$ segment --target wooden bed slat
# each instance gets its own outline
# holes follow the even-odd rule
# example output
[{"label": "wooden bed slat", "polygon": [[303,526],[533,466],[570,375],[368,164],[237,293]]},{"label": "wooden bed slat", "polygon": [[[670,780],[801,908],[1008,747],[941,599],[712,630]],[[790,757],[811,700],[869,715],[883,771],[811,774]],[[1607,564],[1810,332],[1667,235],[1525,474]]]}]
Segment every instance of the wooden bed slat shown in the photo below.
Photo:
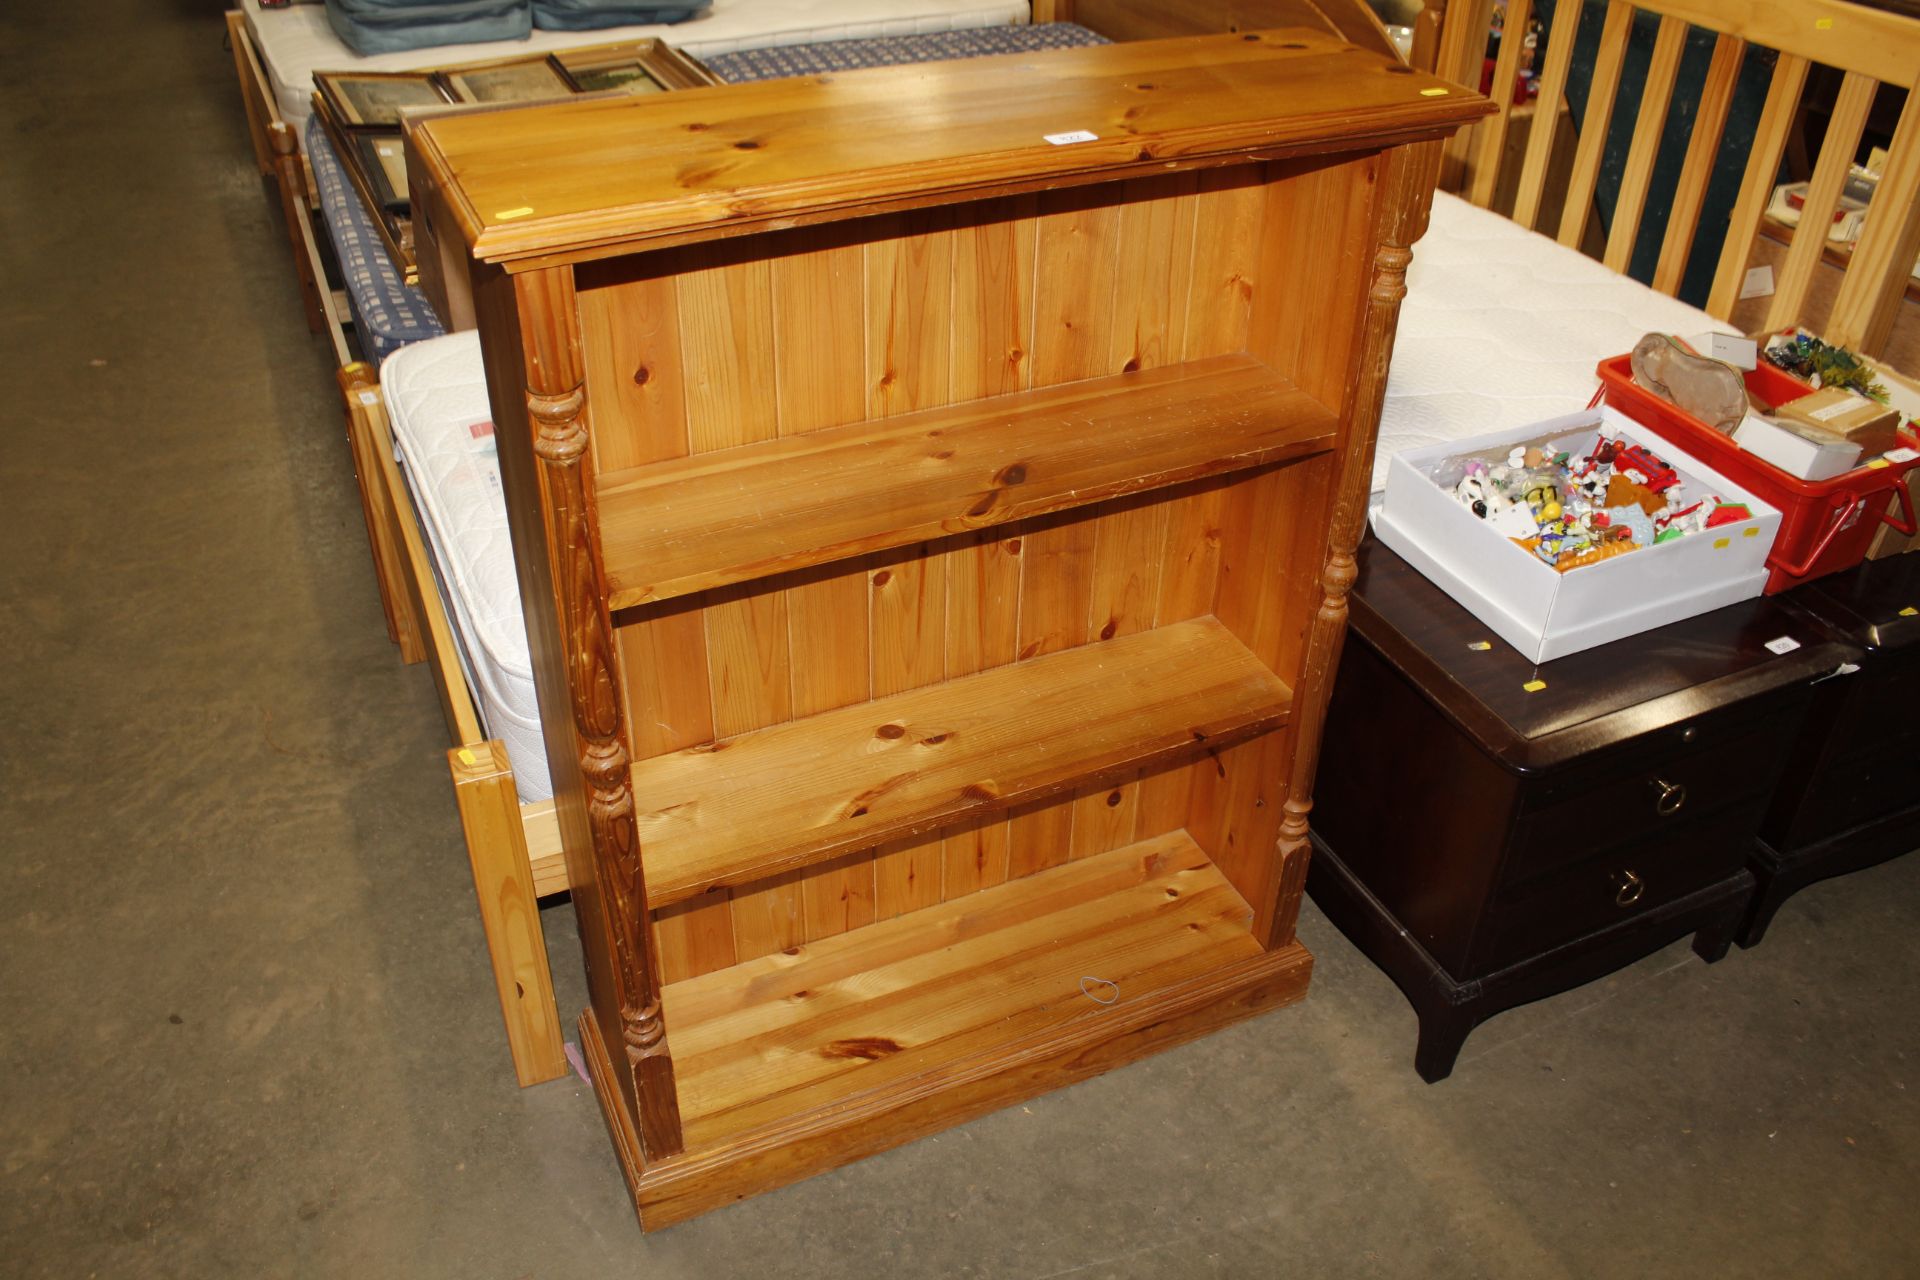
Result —
[{"label": "wooden bed slat", "polygon": [[1633,6],[1625,0],[1609,0],[1599,45],[1557,237],[1559,243],[1578,249],[1580,245],[1593,198],[1633,20]]},{"label": "wooden bed slat", "polygon": [[1687,36],[1687,23],[1669,16],[1660,20],[1602,262],[1610,269],[1625,275],[1632,257],[1650,185]]},{"label": "wooden bed slat", "polygon": [[1904,218],[1876,219],[1870,216],[1856,245],[1826,327],[1829,340],[1873,354],[1884,350],[1904,295],[1904,279],[1920,249],[1920,93],[1910,92],[1893,136],[1873,202],[1875,209],[1908,211]]},{"label": "wooden bed slat", "polygon": [[1721,34],[1716,39],[1682,169],[1678,179],[1652,283],[1654,290],[1670,295],[1676,294],[1686,270],[1697,224],[1724,133],[1734,91],[1744,59],[1745,43],[1737,37]]},{"label": "wooden bed slat", "polygon": [[1728,319],[1738,301],[1754,241],[1769,201],[1809,69],[1806,59],[1782,52],[1777,60],[1718,262],[1706,310],[1718,319]]},{"label": "wooden bed slat", "polygon": [[1584,4],[1558,4],[1548,36],[1546,57],[1517,189],[1513,220],[1526,229],[1535,229],[1543,196],[1546,174],[1559,121],[1559,105],[1565,96],[1573,51]]},{"label": "wooden bed slat", "polygon": [[791,722],[717,744],[640,762],[633,769],[640,837],[648,857],[650,903],[659,907],[723,884],[740,884],[912,834],[940,822],[1043,798],[1078,780],[1113,776],[1208,743],[1258,733],[1285,720],[1291,692],[1217,621],[1198,619],[1067,651]]},{"label": "wooden bed slat", "polygon": [[1765,327],[1771,331],[1797,322],[1827,241],[1827,233],[1878,87],[1873,78],[1850,71],[1843,80],[1809,186],[1805,204],[1767,313]]},{"label": "wooden bed slat", "polygon": [[[1477,93],[1481,81],[1485,46],[1493,8],[1493,0],[1449,0],[1436,74]],[[1445,158],[1441,181],[1443,188],[1457,190],[1466,189],[1473,182],[1473,163],[1485,132],[1497,132],[1494,120],[1484,120],[1458,130],[1445,144]]]},{"label": "wooden bed slat", "polygon": [[1470,202],[1486,209],[1492,205],[1511,120],[1511,111],[1525,34],[1532,15],[1532,0],[1509,0],[1491,88],[1491,97],[1499,113],[1476,126],[1477,140],[1471,166]]}]

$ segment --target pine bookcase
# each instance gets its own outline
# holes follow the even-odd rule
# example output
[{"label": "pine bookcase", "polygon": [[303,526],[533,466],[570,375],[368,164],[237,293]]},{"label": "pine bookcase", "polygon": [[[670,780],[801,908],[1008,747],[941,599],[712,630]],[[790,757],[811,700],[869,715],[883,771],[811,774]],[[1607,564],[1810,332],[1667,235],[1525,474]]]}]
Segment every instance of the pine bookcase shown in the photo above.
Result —
[{"label": "pine bookcase", "polygon": [[1337,654],[1398,302],[1448,133],[1487,110],[1483,100],[1325,35],[1288,29],[906,67],[423,122],[410,132],[425,216],[465,271],[486,363],[566,856],[592,994],[580,1026],[593,1078],[644,1226],[654,1229],[1115,1066],[1305,994],[1312,958],[1295,939],[1317,742]]}]

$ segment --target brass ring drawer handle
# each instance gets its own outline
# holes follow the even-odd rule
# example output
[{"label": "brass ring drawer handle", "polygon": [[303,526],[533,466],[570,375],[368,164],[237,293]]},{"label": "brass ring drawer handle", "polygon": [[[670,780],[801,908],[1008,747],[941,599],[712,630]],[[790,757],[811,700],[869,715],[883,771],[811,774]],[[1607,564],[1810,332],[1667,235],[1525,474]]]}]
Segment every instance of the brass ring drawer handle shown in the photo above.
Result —
[{"label": "brass ring drawer handle", "polygon": [[1671,816],[1680,811],[1687,797],[1686,787],[1682,784],[1671,783],[1663,779],[1655,778],[1650,783],[1655,792],[1656,811],[1661,817]]},{"label": "brass ring drawer handle", "polygon": [[1623,870],[1616,875],[1618,886],[1615,899],[1617,906],[1625,907],[1633,905],[1643,896],[1646,883],[1631,870]]}]

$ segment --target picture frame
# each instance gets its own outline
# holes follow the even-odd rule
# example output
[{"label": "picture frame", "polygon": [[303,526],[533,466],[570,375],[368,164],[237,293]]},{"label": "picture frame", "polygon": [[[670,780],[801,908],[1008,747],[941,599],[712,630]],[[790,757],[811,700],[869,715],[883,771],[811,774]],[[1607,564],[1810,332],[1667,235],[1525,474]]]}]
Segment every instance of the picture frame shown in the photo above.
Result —
[{"label": "picture frame", "polygon": [[578,92],[556,63],[545,55],[444,69],[438,75],[441,86],[454,101],[485,104],[542,102],[566,98]]},{"label": "picture frame", "polygon": [[435,76],[427,72],[316,72],[315,77],[318,88],[337,120],[344,126],[392,129],[399,127],[402,111],[414,107],[443,105],[450,100]]},{"label": "picture frame", "polygon": [[403,135],[398,131],[366,131],[356,131],[352,138],[362,170],[368,180],[370,202],[391,215],[404,218],[410,215],[410,200]]},{"label": "picture frame", "polygon": [[702,65],[683,52],[654,38],[643,40],[562,51],[552,57],[577,92],[645,94],[718,84],[717,79]]}]

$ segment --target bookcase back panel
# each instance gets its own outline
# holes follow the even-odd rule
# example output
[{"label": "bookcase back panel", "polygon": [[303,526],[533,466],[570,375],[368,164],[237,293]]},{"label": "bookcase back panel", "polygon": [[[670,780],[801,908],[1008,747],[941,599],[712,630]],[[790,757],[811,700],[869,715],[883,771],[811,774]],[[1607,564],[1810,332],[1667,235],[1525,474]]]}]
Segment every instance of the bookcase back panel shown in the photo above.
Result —
[{"label": "bookcase back panel", "polygon": [[[672,249],[577,268],[593,464],[602,473],[955,403],[1247,350],[1267,197],[1265,166],[1246,165],[1012,197]],[[616,644],[636,760],[1213,611],[1220,535],[1232,485],[1215,480],[862,556],[616,614]],[[1194,792],[1190,765],[1102,786],[661,909],[658,918],[664,979],[670,982],[814,940],[1185,825]]]},{"label": "bookcase back panel", "polygon": [[[696,746],[826,708],[829,696],[858,702],[1038,656],[1211,614],[1217,609],[1221,567],[1236,530],[1254,526],[1241,509],[1271,496],[1270,471],[1191,483],[1150,497],[1133,497],[685,598],[615,614],[616,637],[632,711],[636,754]],[[1022,807],[662,908],[657,913],[664,978],[670,982],[835,934],[1189,825],[1199,796],[1217,796],[1196,779],[1220,772],[1218,757],[1155,767]],[[705,674],[704,687],[647,678],[669,664]],[[826,674],[796,675],[802,663],[817,664]]]}]

